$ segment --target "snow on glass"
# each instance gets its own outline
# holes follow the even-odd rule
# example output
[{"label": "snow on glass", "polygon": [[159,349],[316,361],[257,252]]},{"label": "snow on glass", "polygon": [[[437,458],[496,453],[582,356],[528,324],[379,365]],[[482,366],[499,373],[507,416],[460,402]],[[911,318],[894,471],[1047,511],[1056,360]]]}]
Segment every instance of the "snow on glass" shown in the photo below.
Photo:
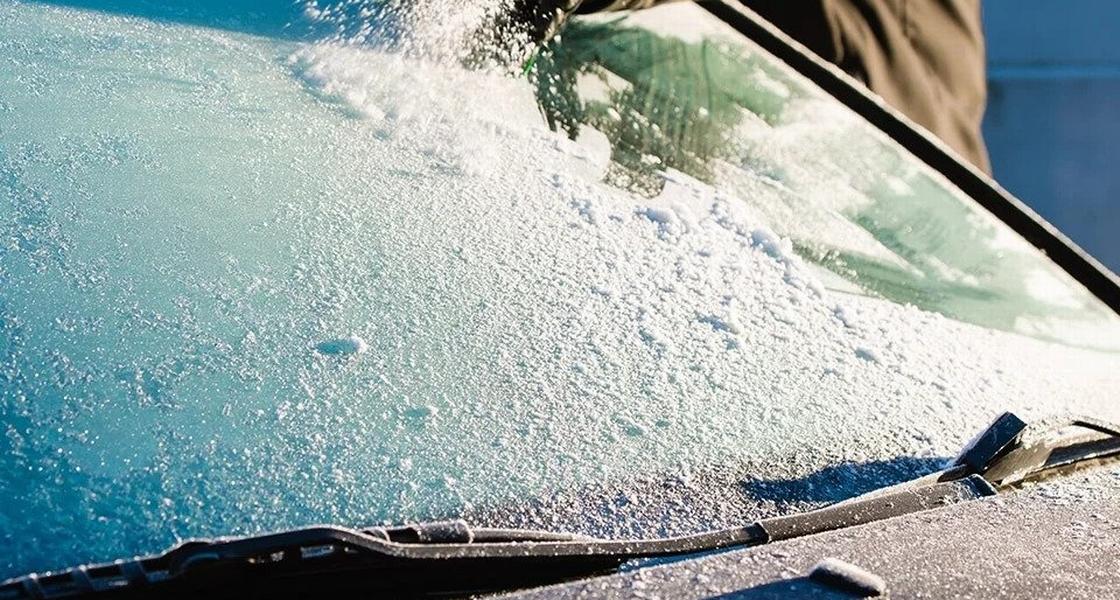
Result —
[{"label": "snow on glass", "polygon": [[[763,209],[780,191],[770,175],[742,170],[739,188],[716,187],[677,170],[664,170],[664,189],[649,199],[603,183],[613,157],[609,140],[591,128],[573,140],[544,124],[531,85],[501,69],[464,69],[459,63],[496,2],[308,2],[295,18],[320,36],[246,35],[233,22],[184,22],[0,0],[0,411],[0,536],[7,541],[0,575],[153,552],[190,537],[252,533],[326,522],[354,525],[463,516],[479,524],[507,524],[614,536],[679,534],[839,499],[868,485],[933,469],[996,412],[1116,411],[1100,391],[1118,384],[1117,356],[955,321],[931,311],[870,297],[801,257],[789,231],[817,227]],[[829,157],[809,136],[845,117],[816,99],[798,108],[800,121],[768,131],[770,144],[801,165]],[[846,183],[819,176],[817,194],[854,194]]]}]

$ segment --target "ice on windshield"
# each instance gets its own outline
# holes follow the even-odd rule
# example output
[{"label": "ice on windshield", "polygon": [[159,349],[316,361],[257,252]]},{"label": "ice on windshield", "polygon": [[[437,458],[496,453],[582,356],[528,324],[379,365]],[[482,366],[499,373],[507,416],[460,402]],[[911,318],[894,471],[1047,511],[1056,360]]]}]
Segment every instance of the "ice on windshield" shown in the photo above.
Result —
[{"label": "ice on windshield", "polygon": [[[816,96],[767,118],[767,104],[797,82],[758,53],[744,113],[728,132],[744,155],[689,162],[666,150],[620,159],[619,138],[605,122],[581,121],[578,133],[551,126],[539,77],[465,67],[400,44],[374,44],[384,14],[362,14],[363,3],[305,5],[305,20],[337,33],[315,43],[294,34],[248,35],[234,23],[198,23],[0,0],[0,412],[0,535],[7,545],[0,575],[156,551],[184,538],[264,531],[327,522],[356,525],[450,517],[614,536],[678,534],[836,500],[869,486],[931,470],[998,412],[1012,409],[1029,418],[1068,410],[1117,417],[1118,354],[1101,349],[1116,338],[1116,319],[1044,259],[950,193],[964,229],[946,243],[988,265],[1014,264],[1029,296],[1022,325],[992,322],[981,310],[984,294],[1005,292],[999,275],[923,247],[902,256],[926,207],[944,184],[888,146],[870,158],[837,146],[830,128],[856,127],[840,108]],[[580,103],[597,97],[606,116],[627,75],[618,67],[584,69]],[[970,291],[927,300],[906,282],[930,276]],[[914,196],[912,216],[880,206],[877,194]],[[1045,324],[1046,315],[1088,331],[1067,340]],[[970,253],[969,234],[993,248]],[[526,58],[528,70],[558,55]],[[880,232],[894,230],[902,240],[891,246]],[[867,180],[850,181],[851,160]]]}]

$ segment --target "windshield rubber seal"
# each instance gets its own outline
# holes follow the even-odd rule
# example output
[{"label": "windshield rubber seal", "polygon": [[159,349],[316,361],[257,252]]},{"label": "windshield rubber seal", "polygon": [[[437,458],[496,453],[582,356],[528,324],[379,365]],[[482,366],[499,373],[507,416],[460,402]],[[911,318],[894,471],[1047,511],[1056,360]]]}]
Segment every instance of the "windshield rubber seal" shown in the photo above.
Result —
[{"label": "windshield rubber seal", "polygon": [[759,15],[736,0],[697,0],[698,5],[813,83],[888,136],[1041,251],[1120,316],[1120,278],[989,176],[964,159],[946,144],[904,115],[840,69],[822,59]]}]

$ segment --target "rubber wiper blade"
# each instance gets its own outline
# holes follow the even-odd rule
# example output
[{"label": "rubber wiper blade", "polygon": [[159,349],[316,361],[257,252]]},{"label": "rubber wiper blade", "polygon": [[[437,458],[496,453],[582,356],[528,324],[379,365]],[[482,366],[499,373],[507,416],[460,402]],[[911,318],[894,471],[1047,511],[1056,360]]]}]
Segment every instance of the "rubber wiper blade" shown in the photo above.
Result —
[{"label": "rubber wiper blade", "polygon": [[17,578],[0,584],[0,600],[88,597],[145,597],[266,598],[390,595],[394,597],[462,596],[529,588],[615,572],[625,563],[637,559],[673,557],[762,544],[936,508],[993,494],[994,490],[978,475],[952,481],[931,483],[791,516],[764,520],[744,526],[682,537],[647,540],[605,540],[537,531],[473,528],[461,521],[358,530],[326,526],[246,538],[191,541],[159,556]]},{"label": "rubber wiper blade", "polygon": [[1005,413],[994,421],[992,425],[969,444],[955,462],[955,468],[979,475],[996,487],[1005,487],[1104,460],[1120,457],[1120,426],[1103,420],[1086,417],[1076,417],[1029,427],[1026,422],[1011,413]]},{"label": "rubber wiper blade", "polygon": [[628,560],[690,553],[765,542],[766,535],[757,524],[691,536],[658,540],[612,541],[538,531],[471,528],[460,520],[392,528],[352,529],[324,526],[246,538],[190,541],[159,556],[12,579],[0,584],[0,600],[87,597],[168,597],[243,598],[247,595],[265,598],[391,594],[395,597],[463,595],[520,589],[613,572]]}]

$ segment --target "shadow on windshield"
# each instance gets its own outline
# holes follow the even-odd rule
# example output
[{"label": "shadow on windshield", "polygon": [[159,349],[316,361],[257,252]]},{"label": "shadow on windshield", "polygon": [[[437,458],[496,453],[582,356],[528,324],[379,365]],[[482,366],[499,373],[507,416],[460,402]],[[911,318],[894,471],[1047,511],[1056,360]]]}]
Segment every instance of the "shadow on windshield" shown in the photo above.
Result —
[{"label": "shadow on windshield", "polygon": [[718,466],[697,468],[686,477],[667,474],[612,484],[590,485],[506,506],[477,507],[464,514],[432,515],[436,518],[463,518],[478,526],[505,527],[552,530],[615,539],[677,536],[737,526],[765,518],[808,511],[932,473],[944,468],[948,461],[944,458],[901,457],[884,461],[838,464],[797,479],[754,479],[748,473],[764,470],[745,465],[733,469]]},{"label": "shadow on windshield", "polygon": [[742,482],[743,490],[756,499],[784,503],[834,503],[934,472],[945,467],[946,459],[940,458],[900,457],[892,460],[863,463],[846,463],[824,469],[802,478],[786,480],[751,480]]},{"label": "shadow on windshield", "polygon": [[797,598],[817,600],[850,600],[864,596],[835,589],[819,584],[807,577],[797,577],[789,579],[773,582],[714,597],[712,600],[784,600],[790,598]]}]

